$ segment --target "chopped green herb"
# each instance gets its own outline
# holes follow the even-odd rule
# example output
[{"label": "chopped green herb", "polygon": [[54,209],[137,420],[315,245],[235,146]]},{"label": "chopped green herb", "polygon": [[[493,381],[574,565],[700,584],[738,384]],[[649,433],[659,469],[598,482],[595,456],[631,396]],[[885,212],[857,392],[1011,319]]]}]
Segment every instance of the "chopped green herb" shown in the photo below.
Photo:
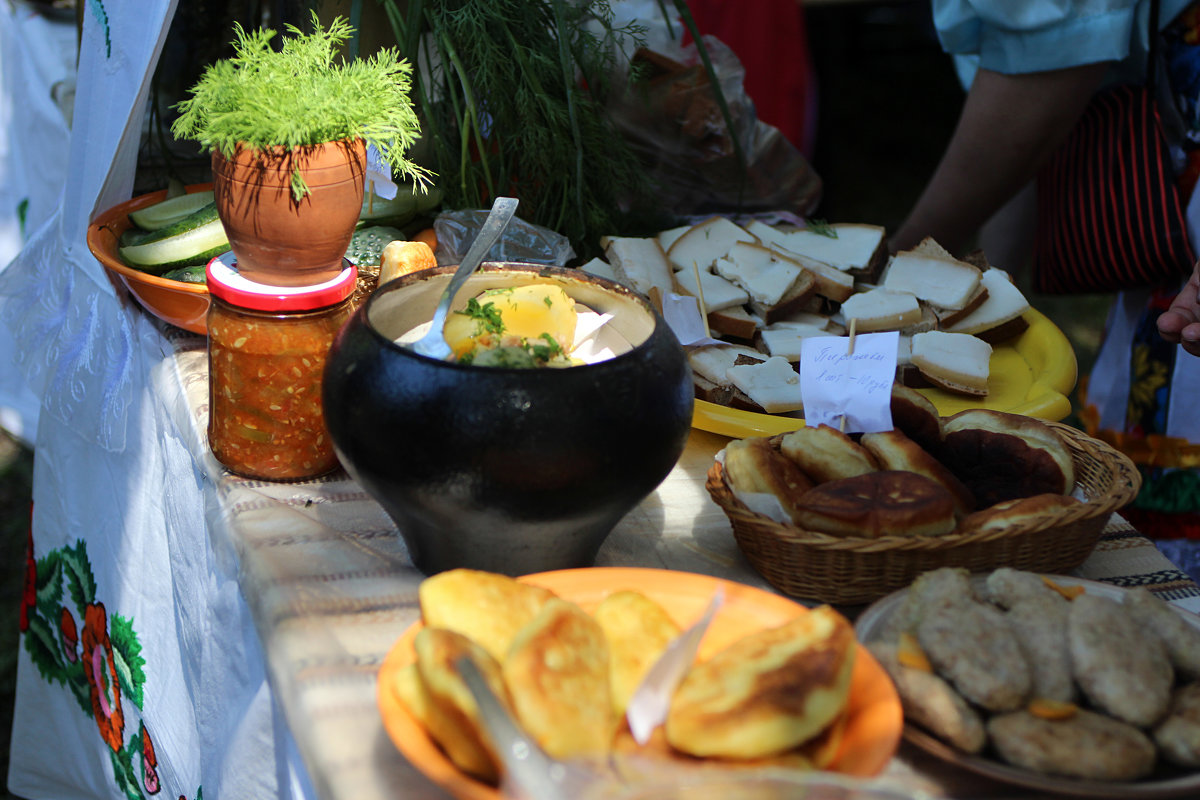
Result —
[{"label": "chopped green herb", "polygon": [[529,344],[529,350],[538,361],[545,363],[551,361],[553,358],[562,356],[563,352],[559,343],[548,332],[544,332],[538,337],[547,344]]},{"label": "chopped green herb", "polygon": [[836,228],[826,221],[821,219],[811,219],[807,221],[807,229],[815,234],[834,239],[838,239],[838,234]]},{"label": "chopped green herb", "polygon": [[491,302],[481,305],[476,298],[470,298],[464,311],[455,311],[456,314],[465,315],[477,321],[479,332],[501,333],[505,330],[500,310]]},{"label": "chopped green herb", "polygon": [[550,297],[548,295],[543,298],[545,305],[549,308],[553,308],[553,303]]}]

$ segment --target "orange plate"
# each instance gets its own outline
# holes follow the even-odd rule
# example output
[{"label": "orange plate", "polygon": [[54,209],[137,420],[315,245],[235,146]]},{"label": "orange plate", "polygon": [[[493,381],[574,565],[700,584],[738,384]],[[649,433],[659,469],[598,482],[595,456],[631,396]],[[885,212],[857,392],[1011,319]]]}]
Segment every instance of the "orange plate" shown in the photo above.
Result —
[{"label": "orange plate", "polygon": [[[662,605],[681,627],[689,626],[702,615],[718,586],[724,586],[726,600],[713,621],[699,649],[699,658],[706,658],[750,632],[779,625],[807,611],[805,607],[779,595],[705,575],[644,568],[589,568],[532,574],[518,580],[545,587],[591,611],[607,595],[622,589],[637,589]],[[884,670],[865,648],[858,649],[852,677],[847,724],[843,740],[830,769],[850,776],[869,777],[881,772],[896,750],[903,729],[900,701]],[[460,800],[499,800],[498,790],[459,771],[428,736],[425,730],[389,690],[392,675],[414,659],[413,640],[422,626],[418,621],[399,637],[380,668],[377,699],[386,731],[399,750],[427,777]]]},{"label": "orange plate", "polygon": [[[120,235],[133,225],[128,218],[129,212],[152,205],[166,199],[166,190],[139,196],[106,210],[94,220],[87,230],[87,244],[92,253],[106,269],[115,274],[144,308],[160,319],[194,333],[206,335],[206,318],[209,305],[209,294],[206,285],[180,282],[159,277],[126,266],[117,254]],[[187,187],[188,193],[210,189],[212,184],[201,184]]]}]

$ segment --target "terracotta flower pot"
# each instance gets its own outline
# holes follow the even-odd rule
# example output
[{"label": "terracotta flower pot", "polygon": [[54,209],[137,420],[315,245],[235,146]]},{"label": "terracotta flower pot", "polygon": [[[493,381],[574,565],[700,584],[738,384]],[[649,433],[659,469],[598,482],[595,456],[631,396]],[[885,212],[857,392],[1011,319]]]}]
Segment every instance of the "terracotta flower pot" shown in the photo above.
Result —
[{"label": "terracotta flower pot", "polygon": [[[265,151],[239,148],[230,160],[217,151],[212,152],[213,187],[217,208],[241,273],[255,282],[283,286],[312,285],[337,277],[360,213],[363,198],[366,161],[364,142],[347,140],[308,147],[276,148]],[[310,191],[297,202],[291,191],[292,170],[299,169]]]}]

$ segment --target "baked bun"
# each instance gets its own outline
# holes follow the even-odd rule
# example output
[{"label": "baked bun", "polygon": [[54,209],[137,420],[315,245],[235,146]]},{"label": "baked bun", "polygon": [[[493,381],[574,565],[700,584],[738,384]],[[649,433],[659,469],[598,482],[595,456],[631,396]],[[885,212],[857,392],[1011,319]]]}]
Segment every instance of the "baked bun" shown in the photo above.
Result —
[{"label": "baked bun", "polygon": [[882,470],[901,470],[920,474],[933,480],[945,488],[953,498],[956,516],[961,517],[972,512],[975,507],[975,498],[971,492],[949,469],[901,431],[894,430],[863,434],[859,443],[876,458]]},{"label": "baked bun", "polygon": [[955,527],[954,499],[948,490],[931,478],[911,472],[885,470],[827,482],[819,485],[798,499],[799,513],[797,524],[806,529],[838,536],[877,538],[884,536],[937,536],[951,532]]},{"label": "baked bun", "polygon": [[793,461],[781,453],[771,439],[762,436],[729,441],[725,449],[725,459],[724,466],[731,486],[738,491],[769,493],[776,497],[790,517],[795,520],[796,499],[814,485],[808,475]]},{"label": "baked bun", "polygon": [[873,456],[843,432],[823,424],[815,427],[806,426],[783,435],[780,441],[780,451],[788,458],[795,463],[817,484],[832,480],[856,476],[878,470],[878,465]]},{"label": "baked bun", "polygon": [[902,432],[928,452],[936,456],[940,449],[942,440],[942,419],[935,405],[924,395],[915,389],[898,382],[893,384],[890,405],[893,427]]},{"label": "baked bun", "polygon": [[1080,505],[1081,501],[1068,495],[1064,495],[1044,493],[1024,498],[1018,498],[999,502],[968,515],[961,520],[958,529],[960,533],[969,533],[993,531],[1001,531],[1016,525],[1042,518],[1046,515]]},{"label": "baked bun", "polygon": [[607,641],[599,624],[576,604],[554,597],[544,605],[540,613],[518,633],[502,666],[504,678],[518,721],[548,754],[559,759],[600,755],[608,750],[616,728],[616,719],[611,698],[609,652]]},{"label": "baked bun", "polygon": [[985,409],[973,409],[960,412],[944,420],[941,459],[975,494],[979,509],[1002,501],[1046,493],[1062,495],[1070,494],[1074,486],[1074,469],[1071,454],[1061,438],[1045,423],[1027,416]]},{"label": "baked bun", "polygon": [[695,756],[745,759],[762,758],[785,752],[815,738],[844,712],[856,653],[855,631],[844,617],[826,605],[799,616],[781,626],[751,633],[691,669],[674,694],[666,721],[666,739],[673,748]]}]

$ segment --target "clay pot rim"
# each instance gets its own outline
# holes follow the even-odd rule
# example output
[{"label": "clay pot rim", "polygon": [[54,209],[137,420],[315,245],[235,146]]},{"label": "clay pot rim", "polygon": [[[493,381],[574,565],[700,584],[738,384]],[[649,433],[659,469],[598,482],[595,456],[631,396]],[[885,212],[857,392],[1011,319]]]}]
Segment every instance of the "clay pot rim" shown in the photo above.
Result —
[{"label": "clay pot rim", "polygon": [[301,167],[305,173],[334,169],[343,171],[348,164],[352,170],[366,172],[366,144],[362,138],[329,141],[314,145],[300,145],[289,147],[279,145],[268,148],[257,148],[238,143],[232,157],[226,157],[218,147],[211,150],[214,175],[218,170],[243,168],[262,169],[285,169],[290,172],[292,168],[291,161],[299,157],[319,158],[327,151],[333,149],[342,151],[346,156],[345,161],[326,167]]},{"label": "clay pot rim", "polygon": [[534,280],[541,274],[594,284],[604,290],[627,299],[643,309],[653,322],[652,328],[643,341],[631,346],[627,351],[601,361],[555,369],[541,369],[494,367],[483,368],[451,361],[444,361],[419,354],[409,347],[399,344],[384,334],[372,320],[371,308],[386,295],[434,277],[452,275],[458,265],[440,266],[404,275],[379,288],[368,297],[360,309],[364,329],[388,351],[425,364],[432,368],[459,371],[478,371],[483,369],[492,374],[510,373],[533,374],[540,380],[550,379],[557,374],[576,374],[590,370],[610,369],[653,348],[657,337],[665,331],[669,335],[674,335],[660,314],[648,300],[620,283],[575,269],[532,263],[508,261],[485,261],[476,273],[499,272],[527,272]]}]

